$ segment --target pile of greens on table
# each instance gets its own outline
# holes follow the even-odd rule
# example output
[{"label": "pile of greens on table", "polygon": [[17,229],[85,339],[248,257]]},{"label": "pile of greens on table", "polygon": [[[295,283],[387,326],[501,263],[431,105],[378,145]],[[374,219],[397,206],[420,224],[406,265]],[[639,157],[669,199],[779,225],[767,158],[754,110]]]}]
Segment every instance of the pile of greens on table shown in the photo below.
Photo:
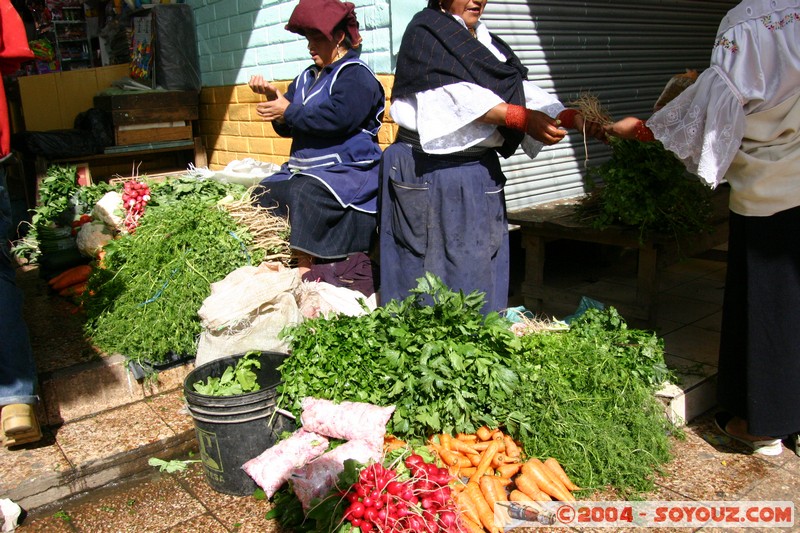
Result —
[{"label": "pile of greens on table", "polygon": [[[650,489],[654,470],[669,459],[669,425],[654,392],[668,374],[663,358],[663,343],[652,333],[629,329],[615,310],[591,310],[573,323],[568,331],[515,336],[509,329],[509,321],[495,313],[482,316],[483,295],[453,293],[434,276],[426,276],[408,300],[391,302],[362,317],[339,316],[309,320],[287,330],[292,356],[282,365],[281,406],[299,416],[301,400],[307,395],[337,401],[358,401],[397,406],[386,431],[402,439],[425,438],[434,433],[474,432],[480,425],[503,426],[521,441],[528,456],[556,455],[576,482],[587,489],[611,485],[625,491]],[[432,305],[422,304],[423,296],[433,301]]]}]

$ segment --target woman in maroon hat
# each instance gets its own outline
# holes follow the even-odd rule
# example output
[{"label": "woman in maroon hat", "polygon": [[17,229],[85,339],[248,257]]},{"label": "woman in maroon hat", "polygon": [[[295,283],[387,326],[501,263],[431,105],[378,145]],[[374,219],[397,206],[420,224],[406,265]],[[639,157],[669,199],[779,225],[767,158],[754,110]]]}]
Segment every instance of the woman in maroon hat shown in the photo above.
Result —
[{"label": "woman in maroon hat", "polygon": [[378,166],[381,154],[377,138],[385,106],[384,90],[372,70],[359,58],[361,41],[353,3],[336,0],[300,0],[286,26],[286,30],[305,36],[313,63],[294,79],[285,94],[259,76],[254,76],[249,84],[253,91],[266,96],[266,101],[257,104],[257,115],[272,123],[278,135],[293,138],[289,160],[278,172],[263,180],[254,195],[263,206],[277,206],[277,212],[289,217],[291,228],[290,243],[302,274],[307,273],[313,263],[341,260],[359,252],[368,252],[375,237],[378,182]]}]

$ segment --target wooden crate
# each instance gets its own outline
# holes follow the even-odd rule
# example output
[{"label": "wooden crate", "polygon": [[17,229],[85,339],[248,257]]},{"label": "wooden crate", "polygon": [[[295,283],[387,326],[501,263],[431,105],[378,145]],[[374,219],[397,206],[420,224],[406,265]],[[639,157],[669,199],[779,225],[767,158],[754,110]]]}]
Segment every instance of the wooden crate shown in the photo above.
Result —
[{"label": "wooden crate", "polygon": [[125,129],[125,126],[115,126],[115,141],[116,145],[128,145],[178,140],[192,140],[192,128],[191,124],[182,123],[185,125],[179,126],[162,126],[157,124],[147,125],[141,125],[144,127],[133,129]]}]

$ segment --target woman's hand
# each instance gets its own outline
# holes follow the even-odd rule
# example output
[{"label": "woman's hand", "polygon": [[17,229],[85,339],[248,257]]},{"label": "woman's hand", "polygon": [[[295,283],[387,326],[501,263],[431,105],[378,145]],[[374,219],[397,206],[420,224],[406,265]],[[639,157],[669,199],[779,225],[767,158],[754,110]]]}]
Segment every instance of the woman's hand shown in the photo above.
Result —
[{"label": "woman's hand", "polygon": [[637,139],[637,127],[639,127],[641,120],[635,117],[627,117],[604,127],[606,133],[611,136],[619,137],[625,139]]},{"label": "woman's hand", "polygon": [[542,112],[528,109],[527,134],[546,145],[554,145],[563,139],[566,135],[566,130],[559,128],[555,119]]},{"label": "woman's hand", "polygon": [[290,103],[276,87],[274,99],[264,102],[258,103],[256,106],[256,113],[265,121],[273,121],[284,122],[284,114]]},{"label": "woman's hand", "polygon": [[277,97],[278,91],[277,87],[270,82],[266,80],[260,75],[255,75],[249,80],[248,84],[252,91],[257,94],[265,95],[269,101],[273,100]]},{"label": "woman's hand", "polygon": [[588,121],[580,114],[575,114],[575,128],[580,132],[586,136],[592,137],[602,142],[607,142],[607,134],[603,125],[597,122]]}]

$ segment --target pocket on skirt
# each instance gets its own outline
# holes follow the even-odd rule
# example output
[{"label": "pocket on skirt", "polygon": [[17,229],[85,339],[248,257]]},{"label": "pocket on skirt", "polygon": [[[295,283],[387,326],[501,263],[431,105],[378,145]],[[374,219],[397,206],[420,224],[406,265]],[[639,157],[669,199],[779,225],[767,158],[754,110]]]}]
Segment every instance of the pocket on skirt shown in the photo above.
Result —
[{"label": "pocket on skirt", "polygon": [[400,182],[390,178],[389,182],[391,205],[391,225],[394,238],[397,244],[406,248],[418,256],[425,256],[428,240],[429,200],[428,193],[429,189],[426,184],[412,184]]}]

